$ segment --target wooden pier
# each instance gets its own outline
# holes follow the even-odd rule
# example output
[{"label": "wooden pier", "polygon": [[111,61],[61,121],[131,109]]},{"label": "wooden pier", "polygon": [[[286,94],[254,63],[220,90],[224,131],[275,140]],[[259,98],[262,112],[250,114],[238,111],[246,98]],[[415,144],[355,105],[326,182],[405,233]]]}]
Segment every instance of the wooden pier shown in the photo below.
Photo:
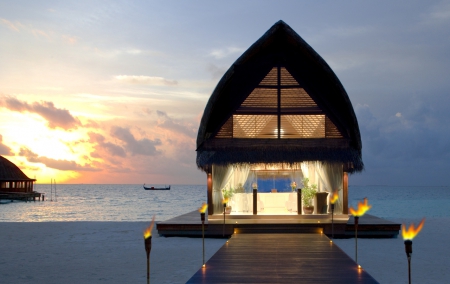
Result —
[{"label": "wooden pier", "polygon": [[32,192],[0,192],[0,200],[10,200],[11,202],[15,200],[26,201],[36,201],[36,197],[40,202],[42,196],[42,200],[44,198],[42,194],[38,192],[34,191]]},{"label": "wooden pier", "polygon": [[363,269],[359,269],[357,264],[338,247],[324,234],[241,234],[237,233],[214,255],[206,262],[206,266],[199,269],[186,283],[344,283],[348,284],[357,283],[379,283]]},{"label": "wooden pier", "polygon": [[[350,238],[354,237],[354,220],[352,216],[344,215],[335,215],[333,224],[330,215],[321,215],[225,215],[225,223],[222,215],[207,216],[205,223],[205,237],[229,237],[235,233],[318,233],[322,232],[330,237],[334,233],[334,238]],[[202,229],[200,215],[197,211],[194,211],[156,224],[159,235],[168,237],[173,236],[202,237]],[[392,238],[398,235],[401,225],[372,215],[367,214],[359,218],[358,233],[358,238]]]}]

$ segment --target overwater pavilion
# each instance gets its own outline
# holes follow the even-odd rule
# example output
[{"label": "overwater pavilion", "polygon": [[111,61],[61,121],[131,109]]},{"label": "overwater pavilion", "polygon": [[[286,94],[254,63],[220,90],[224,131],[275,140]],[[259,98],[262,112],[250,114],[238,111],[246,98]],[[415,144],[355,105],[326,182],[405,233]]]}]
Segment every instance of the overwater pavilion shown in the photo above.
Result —
[{"label": "overwater pavilion", "polygon": [[34,191],[34,183],[37,179],[32,179],[27,177],[16,165],[7,159],[0,155],[0,199],[7,199],[14,200],[12,199],[29,200],[35,200],[36,197],[40,199],[41,195],[40,193]]},{"label": "overwater pavilion", "polygon": [[229,202],[232,208],[231,215],[272,215],[298,215],[303,214],[297,195],[290,187],[295,183],[301,190],[303,178],[308,178],[310,184],[315,184],[325,198],[315,202],[314,215],[326,215],[329,211],[327,193],[338,191],[339,198],[334,211],[338,214],[348,214],[348,174],[362,171],[364,167],[361,154],[362,145],[357,119],[348,95],[338,78],[323,58],[283,21],[279,21],[237,59],[220,80],[206,105],[198,132],[197,143],[197,166],[207,174],[208,215],[210,219],[223,212],[224,191],[232,189],[234,193]]}]

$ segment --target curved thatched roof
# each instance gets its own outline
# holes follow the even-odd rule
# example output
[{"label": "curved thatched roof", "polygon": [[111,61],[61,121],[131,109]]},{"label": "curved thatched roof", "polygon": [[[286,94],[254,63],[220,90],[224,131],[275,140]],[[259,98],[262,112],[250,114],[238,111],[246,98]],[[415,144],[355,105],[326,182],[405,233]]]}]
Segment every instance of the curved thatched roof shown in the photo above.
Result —
[{"label": "curved thatched roof", "polygon": [[7,159],[1,156],[0,157],[0,181],[36,181],[33,179],[31,179],[26,176],[15,164],[11,162]]},{"label": "curved thatched roof", "polygon": [[[298,34],[283,21],[279,21],[270,28],[266,33],[238,58],[221,79],[212,94],[205,108],[197,138],[197,166],[205,171],[211,164],[274,163],[284,162],[289,163],[316,160],[327,162],[341,162],[351,166],[350,171],[361,171],[363,167],[361,152],[362,147],[358,123],[352,105],[344,88],[337,77],[328,65]],[[219,136],[225,124],[274,66],[283,66],[302,87],[308,94],[320,110],[340,133],[339,139],[335,137],[329,138],[251,139]]]}]

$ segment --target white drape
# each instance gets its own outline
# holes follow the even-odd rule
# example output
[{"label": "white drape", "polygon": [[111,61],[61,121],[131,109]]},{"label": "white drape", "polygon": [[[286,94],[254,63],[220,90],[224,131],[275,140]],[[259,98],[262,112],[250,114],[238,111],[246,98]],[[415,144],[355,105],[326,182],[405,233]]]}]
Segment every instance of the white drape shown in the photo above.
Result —
[{"label": "white drape", "polygon": [[[213,165],[213,198],[214,212],[218,213],[223,211],[223,206],[222,202],[223,198],[222,189],[231,189],[235,190],[239,187],[243,187],[245,184],[248,178],[250,170],[250,165],[228,166],[221,166]],[[233,200],[230,201],[233,203]]]},{"label": "white drape", "polygon": [[230,167],[222,166],[218,166],[214,165],[212,169],[213,185],[213,201],[214,211],[215,213],[219,213],[223,211],[223,207],[222,203],[223,197],[221,189],[225,187],[229,180],[229,178],[232,172],[232,168]]},{"label": "white drape", "polygon": [[342,202],[343,194],[342,189],[343,173],[342,164],[338,163],[325,163],[315,162],[316,170],[322,184],[320,188],[321,192],[325,191],[330,192],[329,198],[334,191],[338,191],[339,198],[336,204],[335,202],[335,213],[342,213]]},{"label": "white drape", "polygon": [[330,192],[338,191],[338,196],[339,196],[337,201],[335,204],[335,208],[334,212],[338,214],[341,214],[343,209],[343,201],[342,203],[343,197],[343,168],[342,164],[336,163],[332,163],[334,164],[324,164],[323,167],[325,174],[327,178],[330,190]]}]

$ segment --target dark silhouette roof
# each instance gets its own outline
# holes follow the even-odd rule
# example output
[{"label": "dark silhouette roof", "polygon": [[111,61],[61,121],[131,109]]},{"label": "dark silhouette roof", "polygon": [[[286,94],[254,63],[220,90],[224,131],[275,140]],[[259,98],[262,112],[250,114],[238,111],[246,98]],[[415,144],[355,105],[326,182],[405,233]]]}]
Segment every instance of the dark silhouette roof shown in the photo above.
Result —
[{"label": "dark silhouette roof", "polygon": [[26,176],[15,164],[11,162],[7,159],[2,156],[0,156],[0,181],[35,181],[35,179],[31,179]]},{"label": "dark silhouette roof", "polygon": [[[278,21],[267,32],[240,56],[222,77],[212,94],[205,108],[197,136],[197,166],[204,171],[213,164],[278,163],[293,163],[305,161],[339,162],[346,164],[349,172],[360,171],[364,168],[361,154],[362,144],[357,119],[346,91],[335,74],[324,60],[291,28],[282,21]],[[260,109],[250,107],[261,96],[268,96],[263,89],[260,96],[255,90],[271,80],[276,83],[276,69],[279,77],[282,72],[290,78],[277,80],[280,87],[280,80],[290,80],[298,86],[287,86],[286,88],[300,87],[305,96],[300,102],[311,106],[307,108],[291,108],[287,114],[322,114],[324,118],[326,135],[319,137],[308,137],[290,136],[294,138],[280,139],[280,133],[277,139],[262,137],[237,137],[233,132],[233,114],[262,114],[270,110],[262,106],[270,105],[270,98],[259,103]],[[281,118],[280,105],[274,114]],[[278,98],[278,105],[282,104]],[[273,90],[277,86],[271,86]]]}]

